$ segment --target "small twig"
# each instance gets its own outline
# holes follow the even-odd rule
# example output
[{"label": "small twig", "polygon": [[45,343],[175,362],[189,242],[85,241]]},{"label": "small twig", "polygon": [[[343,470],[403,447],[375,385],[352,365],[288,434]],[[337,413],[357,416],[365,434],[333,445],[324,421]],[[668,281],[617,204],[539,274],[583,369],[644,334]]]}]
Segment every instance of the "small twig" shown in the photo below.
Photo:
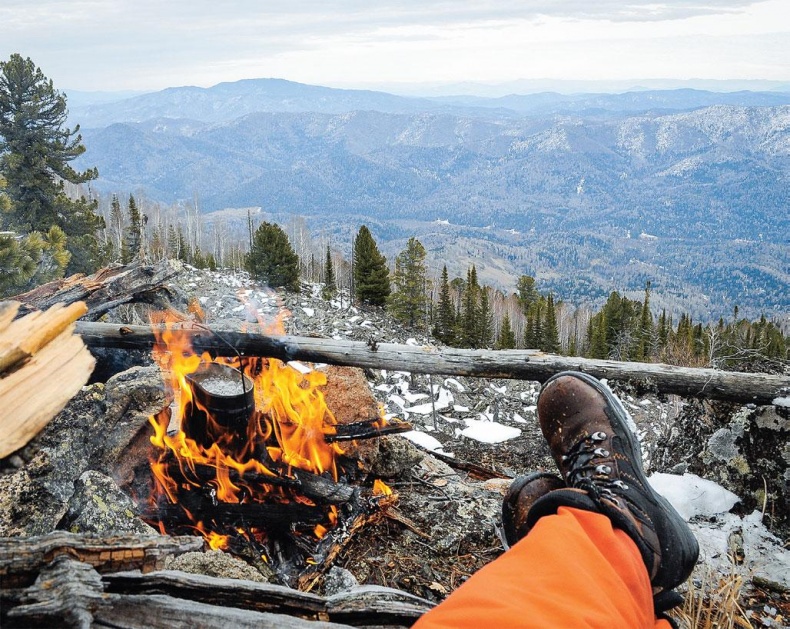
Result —
[{"label": "small twig", "polygon": [[382,513],[388,518],[394,521],[401,523],[414,533],[424,539],[431,540],[430,536],[421,531],[416,523],[406,516],[395,507],[391,507],[383,509]]}]

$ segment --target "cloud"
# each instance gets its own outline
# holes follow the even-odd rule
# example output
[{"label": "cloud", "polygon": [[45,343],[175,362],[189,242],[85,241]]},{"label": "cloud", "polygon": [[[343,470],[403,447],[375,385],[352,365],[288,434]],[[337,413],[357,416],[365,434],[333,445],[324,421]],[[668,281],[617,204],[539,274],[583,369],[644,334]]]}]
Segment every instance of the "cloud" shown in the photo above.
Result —
[{"label": "cloud", "polygon": [[[748,0],[628,0],[512,0],[463,2],[442,0],[394,0],[385,2],[321,0],[167,0],[3,0],[0,10],[0,40],[6,50],[30,56],[55,82],[85,89],[159,87],[189,84],[207,84],[253,76],[282,76],[299,80],[321,81],[322,76],[368,81],[396,66],[402,81],[409,73],[406,58],[423,81],[428,74],[453,80],[480,79],[488,63],[497,63],[499,72],[516,72],[502,60],[531,53],[532,73],[552,76],[551,57],[532,54],[540,43],[571,60],[584,56],[584,42],[593,42],[599,48],[615,38],[632,40],[665,38],[668,43],[676,31],[690,37],[710,34],[709,21],[729,24],[719,37],[732,37],[734,29],[748,28],[747,16],[763,6],[780,7],[785,0],[767,0],[761,3]],[[788,30],[770,17],[761,19],[775,31]],[[465,67],[475,68],[476,76],[461,77]]]}]

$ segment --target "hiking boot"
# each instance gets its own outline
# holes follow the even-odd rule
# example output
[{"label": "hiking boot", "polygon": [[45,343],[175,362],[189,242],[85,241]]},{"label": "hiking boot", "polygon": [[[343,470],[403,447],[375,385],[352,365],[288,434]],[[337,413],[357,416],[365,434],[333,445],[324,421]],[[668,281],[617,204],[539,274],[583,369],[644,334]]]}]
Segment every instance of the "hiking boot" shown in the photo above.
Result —
[{"label": "hiking boot", "polygon": [[552,377],[544,385],[539,396],[537,412],[542,431],[568,488],[555,490],[538,499],[528,512],[527,525],[532,526],[542,516],[556,512],[561,505],[600,513],[608,517],[614,526],[626,532],[638,548],[648,571],[655,595],[670,590],[686,580],[698,559],[698,544],[686,523],[670,504],[652,489],[645,476],[638,441],[629,426],[630,416],[610,390],[595,378],[580,372],[563,372]]},{"label": "hiking boot", "polygon": [[502,518],[504,534],[508,545],[512,546],[527,534],[531,528],[527,523],[527,515],[534,502],[551,491],[566,487],[564,481],[555,474],[537,472],[527,475],[519,476],[514,479],[505,495],[502,507]]}]

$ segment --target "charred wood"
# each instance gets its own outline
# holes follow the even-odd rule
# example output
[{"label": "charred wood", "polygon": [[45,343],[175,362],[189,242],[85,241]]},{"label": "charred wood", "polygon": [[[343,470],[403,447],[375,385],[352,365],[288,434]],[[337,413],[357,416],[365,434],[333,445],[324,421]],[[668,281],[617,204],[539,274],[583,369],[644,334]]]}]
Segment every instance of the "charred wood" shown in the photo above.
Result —
[{"label": "charred wood", "polygon": [[[210,329],[184,325],[196,353],[207,351],[216,355],[227,355],[229,351],[226,341],[243,355],[271,357],[286,361],[297,360],[370,368],[403,370],[419,373],[544,381],[556,373],[566,370],[582,371],[599,378],[643,381],[663,393],[760,404],[772,404],[773,400],[790,392],[790,377],[767,374],[728,372],[711,369],[679,367],[663,364],[624,362],[557,356],[534,350],[468,350],[453,348],[419,347],[382,343],[373,352],[365,342],[290,336],[274,336],[245,332],[222,332],[224,341],[220,341]],[[131,349],[150,349],[155,343],[153,331],[148,326],[120,326],[109,324],[78,322],[77,331],[89,347],[113,347]]]},{"label": "charred wood", "polygon": [[324,439],[327,443],[354,440],[362,440],[405,432],[412,430],[413,426],[407,422],[389,423],[383,426],[376,425],[382,420],[378,418],[366,421],[343,424],[339,424],[335,426],[336,430],[335,434],[325,435]]},{"label": "charred wood", "polygon": [[205,501],[201,504],[195,500],[190,500],[187,492],[184,496],[184,502],[188,504],[188,508],[179,504],[165,503],[143,510],[139,515],[144,519],[151,521],[159,521],[167,525],[192,524],[193,521],[219,522],[232,526],[246,526],[260,528],[287,530],[293,523],[308,524],[316,524],[325,519],[323,512],[317,508],[293,502],[283,504],[269,503],[234,503]]}]

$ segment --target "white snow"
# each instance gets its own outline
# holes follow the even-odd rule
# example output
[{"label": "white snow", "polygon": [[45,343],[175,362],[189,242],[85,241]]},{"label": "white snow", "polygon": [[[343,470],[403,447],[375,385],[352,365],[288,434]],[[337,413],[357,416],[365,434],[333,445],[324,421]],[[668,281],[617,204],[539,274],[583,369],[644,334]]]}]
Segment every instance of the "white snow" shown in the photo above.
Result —
[{"label": "white snow", "polygon": [[472,419],[466,419],[465,423],[467,427],[459,432],[466,437],[484,443],[490,444],[499,443],[516,438],[521,435],[521,430],[517,428],[506,426],[497,422],[487,421],[480,421]]},{"label": "white snow", "polygon": [[395,385],[382,384],[375,386],[375,390],[381,391],[385,393],[389,393],[393,390],[394,386]]},{"label": "white snow", "polygon": [[656,491],[667,499],[684,519],[689,520],[697,515],[710,516],[728,512],[739,500],[738,496],[715,483],[693,474],[688,473],[681,476],[677,475],[661,473],[654,473],[648,479],[651,485]]},{"label": "white snow", "polygon": [[457,380],[453,378],[448,378],[444,380],[444,386],[450,386],[456,389],[457,392],[461,393],[465,391],[465,387]]},{"label": "white snow", "polygon": [[507,385],[504,385],[500,387],[497,387],[493,384],[489,384],[490,388],[501,395],[505,395],[507,391]]},{"label": "white snow", "polygon": [[[453,397],[451,393],[445,389],[441,389],[437,400],[432,404],[429,402],[418,406],[414,406],[404,409],[411,413],[415,413],[423,415],[427,415],[433,412],[434,407],[436,411],[444,410],[450,407],[453,401]],[[423,395],[420,397],[427,397],[429,396]]]},{"label": "white snow", "polygon": [[512,419],[517,423],[527,423],[527,420],[519,414],[517,413],[513,413]]},{"label": "white snow", "polygon": [[772,400],[772,404],[776,406],[787,407],[785,408],[790,408],[790,397],[778,397]]},{"label": "white snow", "polygon": [[312,368],[298,361],[290,361],[286,364],[300,373],[305,374],[312,372]]},{"label": "white snow", "polygon": [[457,412],[468,412],[469,408],[465,406],[461,405],[453,405],[453,410]]},{"label": "white snow", "polygon": [[420,346],[420,343],[414,338],[410,338],[406,340],[405,344],[411,346]]},{"label": "white snow", "polygon": [[304,312],[308,317],[312,317],[315,315],[315,311],[313,308],[302,306],[302,309]]},{"label": "white snow", "polygon": [[414,430],[401,433],[401,435],[416,444],[430,451],[441,451],[443,445],[437,439],[423,432]]}]

